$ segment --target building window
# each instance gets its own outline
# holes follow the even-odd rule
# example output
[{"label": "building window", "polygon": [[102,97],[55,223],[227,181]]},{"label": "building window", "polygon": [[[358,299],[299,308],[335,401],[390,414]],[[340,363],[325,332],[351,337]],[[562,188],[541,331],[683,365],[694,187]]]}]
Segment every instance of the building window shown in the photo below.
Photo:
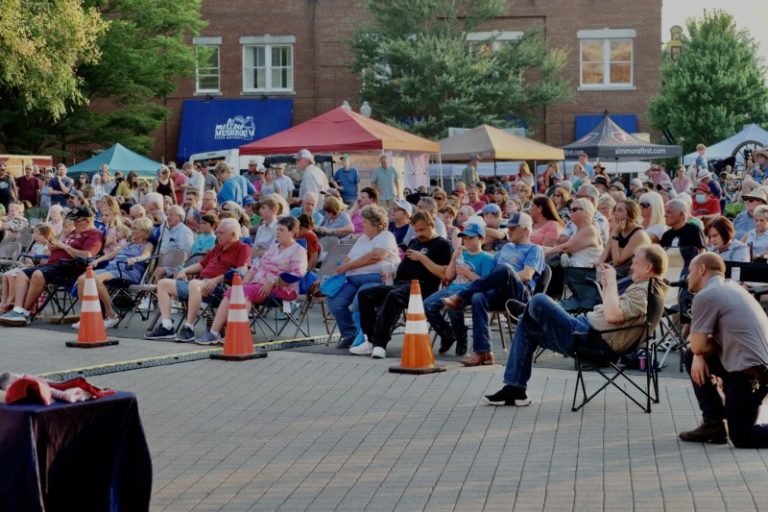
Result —
[{"label": "building window", "polygon": [[635,30],[618,30],[605,29],[601,30],[584,30],[577,32],[580,44],[580,89],[612,89],[633,88],[633,60],[634,54],[633,49]]},{"label": "building window", "polygon": [[476,32],[468,33],[466,37],[469,45],[470,52],[474,54],[478,53],[482,55],[486,55],[499,50],[506,44],[519,39],[523,36],[523,32],[513,31],[495,31],[491,32]]},{"label": "building window", "polygon": [[243,92],[292,92],[294,80],[293,53],[295,38],[291,36],[263,36],[265,37],[240,38],[243,45]]},{"label": "building window", "polygon": [[220,76],[220,47],[222,43],[222,37],[195,37],[192,41],[196,51],[196,93],[217,93],[221,91]]}]

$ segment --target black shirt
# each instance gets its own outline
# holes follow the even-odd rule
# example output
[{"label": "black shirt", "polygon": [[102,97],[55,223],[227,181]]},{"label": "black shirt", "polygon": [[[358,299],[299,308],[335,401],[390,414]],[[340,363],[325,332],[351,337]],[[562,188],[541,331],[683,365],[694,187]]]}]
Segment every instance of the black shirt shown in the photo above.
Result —
[{"label": "black shirt", "polygon": [[13,199],[13,179],[10,175],[6,175],[4,178],[0,179],[0,205],[1,203],[7,212],[9,204]]},{"label": "black shirt", "polygon": [[[405,256],[398,267],[396,277],[396,281],[401,281],[409,282],[414,279],[419,280],[423,299],[436,292],[440,285],[441,279],[428,270],[424,265]],[[447,265],[450,261],[452,253],[452,246],[445,238],[437,237],[427,242],[422,242],[415,238],[408,244],[408,249],[419,251],[426,255],[431,261],[438,265]]]},{"label": "black shirt", "polygon": [[697,226],[691,223],[687,223],[679,229],[669,229],[661,236],[660,245],[665,248],[679,248],[685,264],[684,272],[687,273],[687,268],[690,262],[695,256],[699,254],[699,249],[705,248],[704,232]]}]

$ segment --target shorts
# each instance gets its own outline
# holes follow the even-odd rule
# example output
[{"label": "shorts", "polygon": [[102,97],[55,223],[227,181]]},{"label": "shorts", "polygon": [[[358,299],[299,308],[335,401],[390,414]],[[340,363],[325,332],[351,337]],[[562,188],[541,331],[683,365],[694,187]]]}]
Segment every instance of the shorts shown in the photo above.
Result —
[{"label": "shorts", "polygon": [[[203,302],[216,305],[223,299],[226,288],[224,285],[219,285],[208,295],[203,298]],[[185,302],[189,300],[189,281],[176,280],[177,295],[178,299]]]},{"label": "shorts", "polygon": [[[244,283],[243,288],[244,296],[250,304],[264,302],[258,296],[262,286],[260,283]],[[294,300],[297,295],[294,290],[289,293],[282,289],[279,288],[273,289],[268,298],[274,298],[280,300]],[[231,298],[231,289],[226,291],[225,298]]]},{"label": "shorts", "polygon": [[122,280],[123,284],[130,285],[137,284],[140,282],[143,272],[139,269],[135,270],[131,269],[122,269],[122,271],[112,267],[101,269],[94,270],[94,275],[100,275],[106,273],[110,273],[115,280]]},{"label": "shorts", "polygon": [[84,262],[65,261],[52,264],[26,268],[22,270],[29,279],[35,271],[40,271],[42,274],[46,283],[56,286],[70,287],[74,285],[78,277],[84,273],[86,269],[86,265]]}]

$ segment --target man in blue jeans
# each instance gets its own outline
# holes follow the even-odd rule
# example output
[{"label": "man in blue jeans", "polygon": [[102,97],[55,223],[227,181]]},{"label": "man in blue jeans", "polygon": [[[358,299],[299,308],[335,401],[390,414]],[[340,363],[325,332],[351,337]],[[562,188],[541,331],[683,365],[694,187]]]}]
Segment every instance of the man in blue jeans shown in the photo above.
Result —
[{"label": "man in blue jeans", "polygon": [[533,222],[530,216],[524,213],[515,213],[505,224],[508,230],[509,243],[505,244],[495,257],[495,267],[488,275],[481,279],[476,280],[452,296],[442,299],[447,309],[460,310],[466,305],[471,304],[472,308],[473,336],[473,354],[464,357],[459,361],[466,366],[493,365],[493,355],[490,342],[489,311],[502,310],[509,299],[527,302],[536,280],[546,267],[542,247],[530,243]]},{"label": "man in blue jeans", "polygon": [[[601,263],[601,282],[603,293],[603,303],[587,314],[570,315],[556,302],[544,294],[538,294],[530,300],[517,326],[504,374],[504,387],[495,394],[485,396],[484,401],[491,405],[528,406],[530,402],[527,393],[527,383],[530,378],[534,354],[539,346],[570,356],[574,353],[574,343],[588,343],[587,335],[591,327],[600,331],[637,325],[638,329],[630,329],[604,334],[601,341],[616,353],[622,353],[632,346],[641,333],[647,312],[649,279],[663,277],[667,267],[667,256],[659,245],[645,245],[636,250],[631,269],[633,282],[620,297],[618,291],[615,268]],[[662,295],[666,292],[666,286],[661,280],[657,283],[662,289],[656,291]]]}]

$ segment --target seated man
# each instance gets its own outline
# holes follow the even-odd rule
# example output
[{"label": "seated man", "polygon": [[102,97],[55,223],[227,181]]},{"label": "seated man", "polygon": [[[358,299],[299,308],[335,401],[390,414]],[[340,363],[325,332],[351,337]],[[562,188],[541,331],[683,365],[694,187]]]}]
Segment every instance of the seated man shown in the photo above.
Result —
[{"label": "seated man", "polygon": [[[756,424],[762,402],[768,391],[768,319],[758,302],[736,282],[724,279],[725,263],[718,254],[706,253],[694,258],[689,266],[688,289],[695,294],[692,305],[692,322],[689,347],[683,356],[703,418],[702,424],[694,430],[680,433],[681,441],[726,444],[728,436],[736,447],[753,448],[768,448],[768,426]],[[720,377],[725,400],[722,400],[712,376]],[[724,418],[728,425],[727,433],[723,422]]]},{"label": "seated man", "polygon": [[[200,309],[204,297],[223,298],[225,274],[231,269],[235,269],[239,272],[246,272],[252,248],[240,240],[240,226],[237,220],[229,218],[221,221],[216,229],[218,243],[214,247],[201,261],[179,271],[175,279],[163,279],[158,282],[157,292],[161,321],[153,332],[145,335],[145,339],[175,339],[180,342],[191,342],[195,340],[194,325],[195,319]],[[187,315],[185,324],[176,336],[171,316],[171,305],[173,296],[187,303]],[[188,280],[187,274],[199,274],[197,279]]]},{"label": "seated man", "polygon": [[[588,338],[589,329],[606,330],[641,324],[637,329],[630,329],[604,334],[600,343],[604,344],[616,353],[623,353],[633,345],[642,331],[647,312],[649,279],[662,277],[667,269],[667,255],[657,244],[638,247],[632,262],[632,283],[621,296],[618,292],[615,270],[609,265],[601,264],[601,281],[604,298],[603,303],[587,314],[571,315],[546,294],[538,294],[531,298],[517,326],[504,374],[504,387],[495,394],[485,396],[484,401],[492,405],[526,406],[530,404],[526,389],[530,378],[534,354],[539,346],[573,357],[576,342],[582,345],[593,342]],[[660,289],[656,291],[661,295],[666,294],[666,283],[658,281]]]},{"label": "seated man", "polygon": [[[173,205],[167,209],[166,218],[166,226],[161,230],[162,234],[160,241],[160,255],[164,254],[169,251],[174,250],[180,250],[185,252],[188,256],[191,255],[191,248],[194,241],[194,233],[188,226],[183,223],[184,217],[184,211],[182,207],[177,205]],[[180,268],[158,267],[154,270],[153,281],[158,281],[167,275],[173,275],[180,270]]]},{"label": "seated man", "polygon": [[459,361],[466,366],[473,366],[494,364],[490,341],[489,311],[502,310],[509,299],[514,299],[523,303],[527,302],[535,286],[536,277],[544,271],[545,263],[542,247],[529,243],[533,225],[531,217],[524,213],[516,213],[506,223],[509,241],[494,258],[495,268],[484,278],[475,281],[454,295],[443,300],[448,309],[460,310],[467,304],[472,304],[473,328],[473,354],[463,358]]},{"label": "seated man", "polygon": [[86,270],[87,264],[85,260],[95,257],[101,250],[104,241],[102,233],[94,227],[94,213],[89,207],[80,206],[71,209],[65,218],[73,221],[75,229],[63,241],[55,240],[49,243],[50,255],[45,265],[25,268],[16,277],[15,304],[13,310],[0,317],[0,325],[23,326],[30,322],[30,312],[48,283],[68,288],[73,286],[78,276]]},{"label": "seated man", "polygon": [[[441,280],[446,277],[446,268],[450,261],[452,249],[450,243],[444,238],[438,237],[435,231],[435,220],[428,212],[416,211],[411,220],[411,224],[416,235],[407,248],[404,258],[398,267],[394,284],[374,286],[358,292],[358,300],[361,328],[368,341],[350,349],[351,353],[358,355],[370,355],[375,358],[386,358],[386,347],[391,337],[392,328],[408,303],[410,296],[411,280],[420,280],[422,297],[426,299],[439,288]],[[380,305],[380,311],[375,310]]]},{"label": "seated man", "polygon": [[441,299],[457,293],[474,281],[479,279],[489,274],[494,266],[493,256],[480,248],[485,234],[485,227],[479,222],[464,224],[464,231],[458,234],[464,245],[455,251],[446,270],[446,280],[452,281],[450,285],[428,297],[424,302],[424,308],[427,319],[435,331],[441,338],[439,353],[444,355],[456,341],[456,356],[463,356],[467,349],[467,329],[465,325],[463,311],[459,310],[448,311],[450,326],[443,316],[444,305]]}]

